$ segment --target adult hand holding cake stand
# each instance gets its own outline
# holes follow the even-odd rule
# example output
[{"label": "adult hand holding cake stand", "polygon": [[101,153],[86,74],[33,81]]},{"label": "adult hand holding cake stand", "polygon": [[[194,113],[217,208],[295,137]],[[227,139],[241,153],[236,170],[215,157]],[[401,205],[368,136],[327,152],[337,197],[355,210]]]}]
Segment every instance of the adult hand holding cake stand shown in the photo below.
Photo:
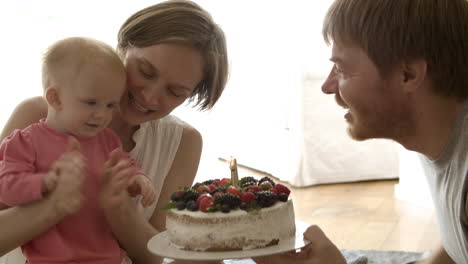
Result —
[{"label": "adult hand holding cake stand", "polygon": [[304,264],[320,264],[325,263],[342,264],[346,264],[346,260],[340,252],[338,248],[334,245],[319,227],[315,225],[311,225],[304,234],[304,238],[311,243],[297,251],[292,251],[284,253],[266,256],[256,257],[252,259],[258,264],[281,264],[285,263]]}]

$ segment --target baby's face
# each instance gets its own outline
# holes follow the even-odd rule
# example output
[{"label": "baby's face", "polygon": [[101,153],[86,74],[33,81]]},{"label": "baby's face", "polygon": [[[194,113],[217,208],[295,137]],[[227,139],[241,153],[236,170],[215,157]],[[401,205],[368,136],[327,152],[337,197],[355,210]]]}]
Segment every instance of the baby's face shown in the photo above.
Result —
[{"label": "baby's face", "polygon": [[59,113],[62,124],[67,133],[72,134],[77,136],[90,137],[94,136],[108,125],[112,119],[113,112],[118,106],[126,84],[124,71],[119,71],[94,67],[87,67],[80,72],[80,77],[75,79],[76,81],[66,86],[60,93],[60,99],[62,103],[62,107]]}]

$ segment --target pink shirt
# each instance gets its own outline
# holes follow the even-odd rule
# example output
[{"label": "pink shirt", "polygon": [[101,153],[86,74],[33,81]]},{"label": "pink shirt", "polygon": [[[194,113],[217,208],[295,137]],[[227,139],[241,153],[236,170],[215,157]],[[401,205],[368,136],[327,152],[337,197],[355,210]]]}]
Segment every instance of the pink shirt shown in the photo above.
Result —
[{"label": "pink shirt", "polygon": [[[87,175],[83,182],[82,190],[84,198],[81,209],[78,213],[66,217],[46,232],[30,241],[22,247],[29,264],[56,263],[110,263],[115,264],[121,262],[126,253],[120,248],[109,227],[104,214],[99,205],[98,198],[100,185],[99,174],[111,151],[121,146],[119,139],[110,129],[105,129],[93,138],[76,137],[80,144],[81,151],[86,160],[86,167]],[[0,147],[0,202],[11,206],[15,206],[42,199],[42,179],[53,163],[66,151],[69,135],[50,128],[42,120],[22,130],[15,130],[9,137],[5,138]]]}]

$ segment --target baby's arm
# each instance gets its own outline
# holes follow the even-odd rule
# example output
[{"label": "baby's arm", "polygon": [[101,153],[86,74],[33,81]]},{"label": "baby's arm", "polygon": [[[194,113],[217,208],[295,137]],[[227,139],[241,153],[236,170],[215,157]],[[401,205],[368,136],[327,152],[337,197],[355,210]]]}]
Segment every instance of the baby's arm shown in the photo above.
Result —
[{"label": "baby's arm", "polygon": [[34,166],[36,157],[34,148],[28,133],[17,129],[13,134],[5,139],[0,146],[0,202],[8,206],[22,205],[43,198],[43,181],[46,174],[37,172]]},{"label": "baby's arm", "polygon": [[118,156],[118,160],[126,160],[126,165],[124,169],[131,169],[133,172],[127,190],[130,196],[142,195],[142,199],[141,203],[145,208],[155,202],[156,198],[156,194],[154,186],[152,182],[145,174],[143,170],[138,167],[135,161],[127,152],[123,151],[121,142],[117,135],[109,128],[102,132],[106,133],[105,139],[107,146],[111,147],[112,151],[110,153],[114,152],[116,159]]}]

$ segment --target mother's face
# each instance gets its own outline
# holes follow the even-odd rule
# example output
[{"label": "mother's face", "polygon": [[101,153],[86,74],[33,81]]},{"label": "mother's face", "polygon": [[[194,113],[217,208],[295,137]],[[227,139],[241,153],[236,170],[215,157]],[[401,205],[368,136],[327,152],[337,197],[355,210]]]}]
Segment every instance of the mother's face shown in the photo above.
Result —
[{"label": "mother's face", "polygon": [[147,121],[161,118],[172,112],[175,108],[183,103],[187,98],[191,96],[193,91],[203,78],[204,68],[204,61],[201,53],[195,49],[185,45],[173,43],[164,43],[142,48],[128,48],[125,53],[124,61],[127,71],[127,91],[122,98],[120,108],[122,119],[131,125],[137,125]]}]

